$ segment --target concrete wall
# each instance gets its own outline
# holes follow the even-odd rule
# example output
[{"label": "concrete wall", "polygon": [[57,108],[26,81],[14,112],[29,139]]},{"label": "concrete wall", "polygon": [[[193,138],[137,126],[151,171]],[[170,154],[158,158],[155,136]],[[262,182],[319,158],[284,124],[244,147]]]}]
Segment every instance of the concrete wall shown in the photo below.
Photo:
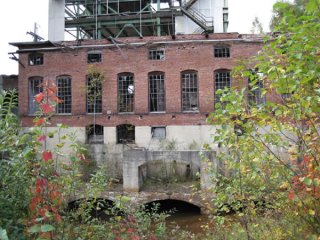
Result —
[{"label": "concrete wall", "polygon": [[[147,165],[152,166],[152,164],[159,162],[159,161],[184,164],[184,165],[188,165],[192,175],[194,172],[201,172],[201,188],[205,190],[209,187],[210,182],[210,178],[207,172],[203,171],[204,169],[200,155],[200,151],[147,151],[143,149],[132,149],[124,153],[123,170],[123,187],[124,191],[131,192],[139,192],[143,184],[143,179],[142,175],[150,175],[154,176],[153,172],[149,173],[149,169],[144,170],[143,166]],[[207,161],[215,162],[214,155],[212,152],[203,152],[202,154],[204,155]],[[161,171],[158,170],[159,166],[154,166],[157,173]],[[174,174],[179,174],[179,172],[175,172]],[[205,167],[207,166],[205,161]],[[214,162],[214,167],[216,164]]]}]

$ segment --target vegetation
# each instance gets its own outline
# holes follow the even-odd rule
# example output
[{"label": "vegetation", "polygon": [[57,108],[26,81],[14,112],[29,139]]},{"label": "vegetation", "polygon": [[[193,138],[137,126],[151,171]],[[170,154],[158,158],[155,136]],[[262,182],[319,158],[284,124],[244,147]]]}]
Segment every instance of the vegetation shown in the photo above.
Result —
[{"label": "vegetation", "polygon": [[[274,29],[277,34],[266,40],[265,46],[257,58],[236,68],[233,75],[236,81],[249,81],[249,89],[236,89],[222,91],[221,104],[212,116],[210,122],[221,126],[214,139],[221,147],[221,152],[217,157],[226,164],[225,174],[217,174],[214,180],[216,188],[217,197],[213,201],[217,208],[217,213],[234,213],[237,217],[232,223],[222,216],[215,216],[216,222],[226,227],[227,231],[219,231],[222,239],[270,239],[271,234],[276,239],[317,239],[320,235],[320,164],[320,137],[319,133],[320,93],[320,44],[319,40],[320,20],[320,1],[314,0],[301,2],[303,7],[296,6],[300,10],[299,15],[290,8],[291,4],[279,2],[274,7],[277,18],[277,24]],[[254,91],[261,91],[262,97],[268,96],[265,105],[262,101],[255,103],[247,100]],[[267,101],[270,95],[274,101]],[[230,236],[231,229],[235,237]]]},{"label": "vegetation", "polygon": [[[104,173],[104,169],[97,169],[84,183],[82,173],[86,159],[86,150],[77,142],[73,134],[61,136],[60,131],[48,133],[49,120],[60,100],[56,97],[56,86],[48,81],[43,83],[43,91],[34,97],[39,106],[39,111],[30,132],[25,132],[20,128],[18,119],[11,111],[16,104],[15,92],[0,93],[0,240],[15,239],[118,239],[149,239],[312,239],[319,239],[320,235],[320,118],[320,0],[298,1],[295,5],[299,11],[293,10],[289,3],[278,2],[274,8],[276,20],[274,24],[275,35],[266,40],[266,45],[257,58],[236,68],[233,76],[236,81],[249,81],[249,89],[222,90],[220,104],[209,119],[212,124],[220,125],[213,140],[221,146],[217,158],[225,164],[223,169],[214,173],[213,184],[216,198],[212,199],[215,209],[212,218],[215,227],[207,227],[203,236],[199,237],[176,229],[168,230],[165,223],[166,213],[159,214],[155,210],[137,209],[130,205],[130,199],[118,196],[113,203],[101,201],[100,195],[109,183]],[[261,90],[261,97],[272,96],[274,101],[248,101],[248,97],[257,93]],[[60,141],[50,149],[47,143],[47,136],[58,135]],[[73,208],[67,203],[76,195],[81,195],[83,200],[79,202]],[[174,140],[167,146],[174,149]],[[57,124],[58,129],[66,128],[61,124]],[[64,151],[67,146],[69,150],[67,155]],[[102,220],[102,216],[109,221]]]}]

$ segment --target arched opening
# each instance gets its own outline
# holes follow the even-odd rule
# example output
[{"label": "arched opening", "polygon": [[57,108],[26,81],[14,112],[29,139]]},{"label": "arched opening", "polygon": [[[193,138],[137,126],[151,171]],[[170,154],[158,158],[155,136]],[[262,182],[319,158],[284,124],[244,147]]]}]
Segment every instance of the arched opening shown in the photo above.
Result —
[{"label": "arched opening", "polygon": [[135,141],[135,126],[130,124],[123,124],[117,126],[117,143],[120,144],[133,144]]},{"label": "arched opening", "polygon": [[158,213],[165,212],[170,212],[170,215],[172,215],[184,213],[189,213],[201,215],[201,208],[193,204],[189,203],[185,201],[172,199],[165,199],[163,200],[158,200],[147,203],[145,206],[147,210],[156,209]]},{"label": "arched opening", "polygon": [[89,144],[103,144],[104,142],[104,130],[102,125],[95,124],[91,124],[93,125],[86,126],[86,142]]},{"label": "arched opening", "polygon": [[177,225],[181,228],[188,231],[195,233],[201,232],[201,226],[208,222],[208,216],[204,215],[201,215],[201,211],[200,207],[190,203],[184,201],[171,199],[166,199],[162,200],[158,200],[150,202],[144,205],[147,212],[148,211],[152,211],[152,209],[158,213],[166,213],[170,215],[166,220],[167,227],[174,229]]}]

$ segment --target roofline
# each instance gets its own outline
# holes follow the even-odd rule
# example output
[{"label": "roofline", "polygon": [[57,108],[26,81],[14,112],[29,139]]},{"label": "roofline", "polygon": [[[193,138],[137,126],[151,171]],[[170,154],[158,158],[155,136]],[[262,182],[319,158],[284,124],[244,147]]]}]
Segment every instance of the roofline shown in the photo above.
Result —
[{"label": "roofline", "polygon": [[[146,45],[150,46],[155,45],[169,45],[185,43],[213,43],[242,42],[259,43],[263,43],[263,38],[259,39],[253,38],[254,39],[246,38],[230,38],[226,39],[201,39],[182,40],[160,41],[148,42],[150,41],[142,42],[120,43],[99,44],[73,45],[68,45],[62,44],[66,42],[61,42],[53,43],[48,41],[47,43],[50,43],[51,46],[43,47],[29,48],[25,48],[17,50],[16,53],[22,53],[36,51],[50,51],[63,50],[61,49],[67,50],[67,49],[71,50],[85,48],[109,48],[117,46],[119,47],[132,46],[142,46]],[[17,45],[13,45],[14,43],[10,45],[17,46],[27,46],[33,44],[25,43],[20,44],[18,42]],[[41,46],[46,44],[38,44]]]}]

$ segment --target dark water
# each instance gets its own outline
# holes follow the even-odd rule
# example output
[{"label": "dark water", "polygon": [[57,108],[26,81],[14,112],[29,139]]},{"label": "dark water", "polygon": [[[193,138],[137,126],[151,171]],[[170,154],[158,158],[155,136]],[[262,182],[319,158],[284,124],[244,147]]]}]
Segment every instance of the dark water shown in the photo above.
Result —
[{"label": "dark water", "polygon": [[200,213],[200,208],[192,204],[186,202],[175,200],[171,200],[166,200],[158,201],[151,203],[159,206],[158,212],[167,212],[170,216],[166,220],[167,226],[170,228],[174,228],[178,225],[182,229],[196,234],[202,232],[202,226],[208,224],[209,220],[208,216]]},{"label": "dark water", "polygon": [[173,215],[167,218],[166,222],[169,228],[173,228],[177,225],[182,229],[190,232],[196,234],[205,232],[204,231],[202,227],[203,226],[209,223],[209,219],[207,215],[201,215],[200,213],[190,212],[182,212],[174,214]]}]

